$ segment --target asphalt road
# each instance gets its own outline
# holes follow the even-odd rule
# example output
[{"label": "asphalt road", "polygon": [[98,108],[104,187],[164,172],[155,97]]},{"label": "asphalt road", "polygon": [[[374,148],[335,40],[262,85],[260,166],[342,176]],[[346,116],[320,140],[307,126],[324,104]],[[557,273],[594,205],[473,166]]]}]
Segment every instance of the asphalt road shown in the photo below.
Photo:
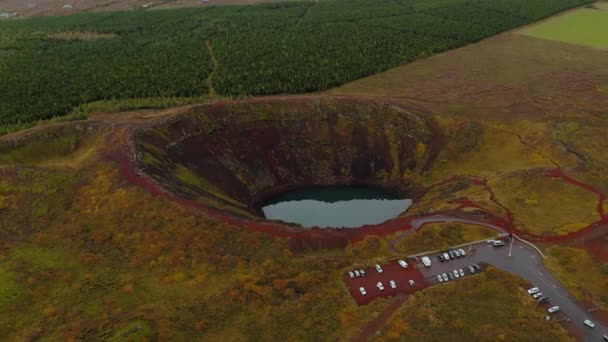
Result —
[{"label": "asphalt road", "polygon": [[[437,257],[438,253],[430,254],[433,265],[429,268],[420,267],[421,273],[433,284],[437,284],[436,274],[445,273],[453,270],[462,268],[467,276],[470,274],[466,266],[476,263],[487,263],[506,271],[516,274],[529,281],[534,287],[538,287],[545,297],[549,297],[550,304],[560,306],[560,313],[552,315],[555,320],[567,319],[571,321],[564,324],[574,324],[579,330],[583,332],[585,341],[603,341],[602,334],[608,334],[608,327],[593,319],[586,309],[578,305],[577,301],[557,279],[544,267],[541,256],[535,249],[524,243],[514,239],[512,246],[510,242],[504,247],[495,247],[483,242],[461,247],[467,252],[467,256],[441,263]],[[590,319],[597,325],[592,329],[584,325],[584,319]]]}]

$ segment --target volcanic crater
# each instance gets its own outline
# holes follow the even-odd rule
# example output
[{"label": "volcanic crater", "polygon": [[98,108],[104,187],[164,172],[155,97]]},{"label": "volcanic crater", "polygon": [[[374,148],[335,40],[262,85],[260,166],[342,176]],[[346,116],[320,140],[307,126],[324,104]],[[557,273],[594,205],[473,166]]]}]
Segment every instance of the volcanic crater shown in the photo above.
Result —
[{"label": "volcanic crater", "polygon": [[345,99],[315,99],[245,101],[196,106],[185,112],[138,131],[134,135],[137,167],[150,179],[177,197],[195,201],[205,206],[241,217],[253,219],[263,218],[261,207],[268,198],[286,191],[314,186],[339,185],[361,185],[379,187],[398,192],[400,196],[415,199],[424,193],[424,187],[414,182],[412,175],[420,175],[432,163],[438,149],[436,143],[441,140],[436,126],[430,117],[385,102]]}]

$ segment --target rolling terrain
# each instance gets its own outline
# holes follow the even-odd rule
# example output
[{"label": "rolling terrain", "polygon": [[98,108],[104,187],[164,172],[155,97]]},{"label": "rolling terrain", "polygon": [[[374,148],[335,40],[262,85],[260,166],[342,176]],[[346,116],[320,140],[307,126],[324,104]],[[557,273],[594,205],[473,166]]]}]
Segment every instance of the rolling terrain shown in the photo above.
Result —
[{"label": "rolling terrain", "polygon": [[[410,1],[385,7],[335,1],[188,10],[99,14],[0,23],[0,53],[11,57],[0,62],[0,74],[12,76],[0,82],[0,89],[14,89],[1,99],[5,132],[57,115],[80,120],[52,122],[0,136],[0,340],[336,340],[369,339],[462,340],[581,340],[584,335],[572,322],[543,321],[546,311],[526,295],[527,281],[497,268],[456,282],[429,287],[406,298],[379,298],[359,307],[344,281],[346,272],[398,257],[435,250],[496,236],[489,226],[528,239],[546,256],[545,265],[594,320],[605,319],[608,308],[608,138],[608,51],[589,43],[586,36],[566,35],[566,42],[542,36],[546,25],[563,25],[564,18],[608,10],[602,3],[479,40],[584,2],[560,1],[512,1],[472,2],[457,1]],[[402,215],[379,225],[348,230],[308,229],[263,219],[258,204],[269,195],[293,188],[335,183],[375,185],[397,190],[415,201]],[[431,51],[428,43],[392,45],[429,26],[435,31],[420,34],[444,43]],[[199,30],[177,35],[179,24],[194,28],[215,11],[217,15]],[[456,26],[431,26],[426,22],[399,20],[409,16],[452,23]],[[368,27],[350,48],[345,38],[361,25]],[[104,47],[108,53],[90,58],[90,69],[82,68],[83,58]],[[378,46],[366,44],[388,32],[399,32]],[[280,36],[285,48],[277,50],[274,39],[249,39],[254,36]],[[439,29],[450,30],[449,44],[435,34]],[[20,62],[32,68],[21,74],[11,72]],[[111,64],[107,62],[120,45],[126,48]],[[275,96],[234,99],[229,96],[270,94]],[[248,34],[236,32],[241,22],[249,22]],[[305,96],[280,94],[325,90]],[[32,102],[20,86],[39,96]],[[235,44],[248,47],[231,57]],[[155,51],[146,61],[137,57],[147,51]],[[460,221],[433,221],[449,215]],[[475,22],[460,25],[472,17],[490,22]],[[19,53],[38,58],[18,61]],[[63,65],[50,65],[60,57],[67,59]],[[68,71],[73,78],[55,82]],[[417,61],[375,73],[411,60]],[[328,18],[340,18],[320,26]]]}]

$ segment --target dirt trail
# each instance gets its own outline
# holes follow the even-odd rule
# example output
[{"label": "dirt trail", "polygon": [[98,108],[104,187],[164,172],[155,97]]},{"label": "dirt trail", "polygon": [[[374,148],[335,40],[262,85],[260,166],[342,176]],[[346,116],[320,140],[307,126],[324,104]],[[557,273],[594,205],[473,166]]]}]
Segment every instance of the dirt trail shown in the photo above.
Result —
[{"label": "dirt trail", "polygon": [[354,338],[354,341],[359,342],[364,342],[369,340],[371,336],[372,336],[384,326],[393,315],[401,306],[404,302],[405,303],[408,297],[404,295],[395,298],[384,310],[384,311],[373,320],[368,323],[361,331],[358,336]]}]

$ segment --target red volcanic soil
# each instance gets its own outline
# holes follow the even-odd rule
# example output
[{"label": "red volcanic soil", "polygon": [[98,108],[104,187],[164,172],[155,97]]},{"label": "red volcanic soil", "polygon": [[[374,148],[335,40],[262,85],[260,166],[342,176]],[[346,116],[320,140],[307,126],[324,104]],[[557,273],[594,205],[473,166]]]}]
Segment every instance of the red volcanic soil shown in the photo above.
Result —
[{"label": "red volcanic soil", "polygon": [[[429,286],[428,282],[417,268],[415,261],[408,260],[409,267],[405,269],[398,264],[397,259],[382,265],[383,273],[378,273],[374,267],[365,269],[366,275],[361,277],[350,278],[348,274],[343,275],[350,292],[358,305],[364,305],[379,297],[390,297],[402,294],[410,294],[423,289]],[[394,280],[396,284],[396,289],[391,288],[389,284],[389,280]],[[384,290],[380,291],[376,285],[380,281],[384,286]],[[367,293],[366,295],[362,295],[359,290],[360,287],[364,287]],[[415,286],[410,286],[408,282],[410,279],[415,281]]]},{"label": "red volcanic soil", "polygon": [[592,240],[585,242],[583,247],[599,260],[603,262],[608,262],[608,235],[604,235],[606,236],[601,236]]}]

